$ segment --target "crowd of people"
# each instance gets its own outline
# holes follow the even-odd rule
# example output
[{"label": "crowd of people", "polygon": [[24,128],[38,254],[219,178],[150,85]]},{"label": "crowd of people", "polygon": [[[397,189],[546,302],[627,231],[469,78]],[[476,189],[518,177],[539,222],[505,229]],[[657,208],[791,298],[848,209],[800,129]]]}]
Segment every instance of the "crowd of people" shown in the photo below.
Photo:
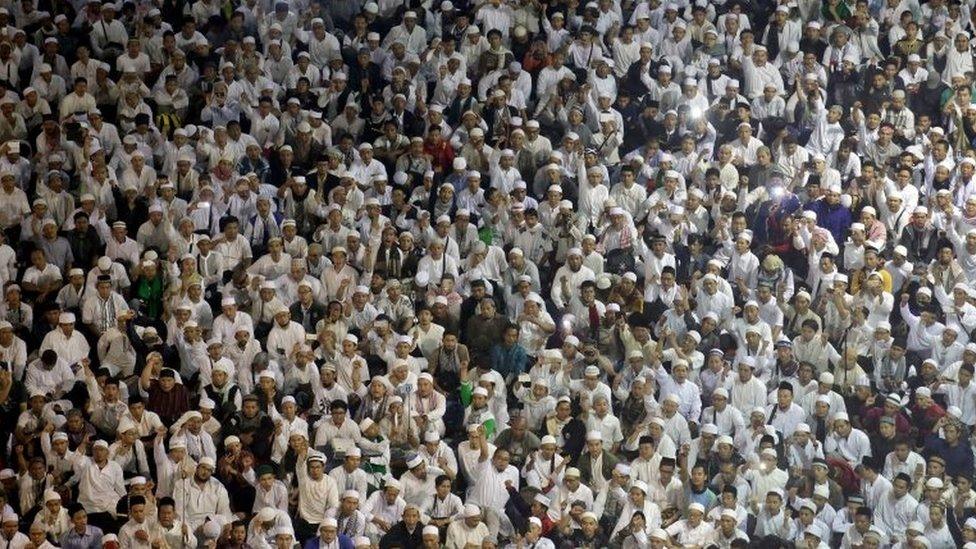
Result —
[{"label": "crowd of people", "polygon": [[976,381],[976,118],[973,3],[954,0],[202,0],[189,1],[7,0],[0,3],[0,537],[3,549],[303,549],[976,548]]}]

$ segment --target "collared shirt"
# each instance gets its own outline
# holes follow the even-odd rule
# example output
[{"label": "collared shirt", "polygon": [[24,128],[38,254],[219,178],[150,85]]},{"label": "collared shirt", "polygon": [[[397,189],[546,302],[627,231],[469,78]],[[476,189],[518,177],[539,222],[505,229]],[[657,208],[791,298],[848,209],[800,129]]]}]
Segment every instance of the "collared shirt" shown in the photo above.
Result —
[{"label": "collared shirt", "polygon": [[702,424],[713,423],[718,429],[719,435],[726,435],[733,436],[738,431],[745,428],[745,421],[741,412],[732,406],[726,405],[725,409],[721,411],[716,410],[713,406],[706,408],[701,415],[701,420]]},{"label": "collared shirt", "polygon": [[75,474],[80,478],[78,502],[82,504],[88,513],[108,512],[114,515],[117,501],[126,493],[123,478],[123,472],[121,466],[116,462],[110,460],[105,465],[100,467],[90,457],[77,461]]},{"label": "collared shirt", "polygon": [[101,547],[101,541],[103,533],[100,529],[94,526],[86,525],[84,533],[79,534],[75,528],[73,528],[61,536],[59,543],[61,548],[66,549],[95,549]]},{"label": "collared shirt", "polygon": [[187,523],[192,531],[203,524],[208,515],[214,514],[221,515],[230,521],[232,517],[227,489],[213,477],[201,485],[192,478],[176,483],[173,495],[176,502],[176,508],[184,510],[183,520]]},{"label": "collared shirt", "polygon": [[778,404],[768,407],[766,417],[768,418],[767,423],[772,425],[787,438],[792,437],[796,427],[806,419],[806,412],[798,405],[794,401],[786,410],[782,410]]},{"label": "collared shirt", "polygon": [[828,454],[834,453],[838,454],[850,463],[857,464],[861,462],[863,457],[872,455],[871,446],[869,438],[863,431],[856,429],[852,429],[848,436],[842,437],[835,433],[828,436],[825,442],[825,453]]},{"label": "collared shirt", "polygon": [[479,464],[478,472],[475,476],[475,484],[468,501],[484,507],[490,507],[494,509],[502,509],[509,496],[505,486],[506,481],[511,481],[512,486],[517,489],[520,485],[520,478],[518,470],[513,466],[508,466],[504,471],[498,471],[490,458]]},{"label": "collared shirt", "polygon": [[338,466],[329,472],[329,476],[335,481],[338,491],[342,492],[349,490],[355,490],[361,494],[366,494],[368,490],[369,476],[363,469],[358,468],[350,473],[342,466]]},{"label": "collared shirt", "polygon": [[225,260],[225,268],[233,270],[243,261],[252,257],[250,245],[243,235],[238,234],[236,239],[232,242],[223,241],[218,244],[216,251],[222,255]]},{"label": "collared shirt", "polygon": [[915,513],[918,502],[910,495],[906,495],[900,498],[896,498],[892,490],[880,499],[877,506],[874,510],[874,518],[875,524],[882,528],[883,531],[895,534],[902,532],[907,528],[909,522],[915,519]]},{"label": "collared shirt", "polygon": [[458,519],[451,523],[448,528],[447,535],[447,547],[452,548],[462,548],[470,545],[479,546],[484,538],[490,534],[487,526],[484,522],[480,522],[475,528],[469,528],[463,519]]},{"label": "collared shirt", "polygon": [[742,383],[738,375],[730,378],[726,385],[731,397],[731,405],[739,411],[744,417],[748,417],[755,407],[765,407],[767,396],[767,390],[765,384],[755,376],[751,377],[749,381]]},{"label": "collared shirt", "polygon": [[463,511],[463,503],[457,494],[448,494],[448,496],[442,499],[435,494],[424,508],[424,512],[432,518],[439,519],[447,518],[451,519],[460,518]]},{"label": "collared shirt", "polygon": [[687,546],[707,546],[714,536],[715,532],[714,526],[706,521],[701,521],[698,526],[692,527],[687,520],[680,520],[667,528],[668,534],[674,537],[679,544]]}]

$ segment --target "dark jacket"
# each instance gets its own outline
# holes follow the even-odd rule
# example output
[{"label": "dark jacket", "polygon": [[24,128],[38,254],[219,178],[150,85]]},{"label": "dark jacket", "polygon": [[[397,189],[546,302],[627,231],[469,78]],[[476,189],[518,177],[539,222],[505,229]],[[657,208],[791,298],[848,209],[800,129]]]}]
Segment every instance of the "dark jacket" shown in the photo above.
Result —
[{"label": "dark jacket", "polygon": [[274,426],[269,416],[260,410],[255,418],[246,418],[240,410],[231,416],[225,427],[227,435],[236,435],[240,437],[246,448],[250,449],[258,459],[266,460],[270,458],[271,442]]},{"label": "dark jacket", "polygon": [[414,549],[422,547],[422,534],[423,524],[419,523],[415,526],[412,533],[408,531],[405,524],[402,520],[392,526],[388,532],[380,539],[379,545],[380,549],[385,549],[393,547],[400,547],[404,549]]},{"label": "dark jacket", "polygon": [[[390,278],[393,275],[401,275],[403,271],[403,265],[406,259],[400,247],[395,242],[392,246],[388,246],[384,243],[377,249],[375,263],[374,261],[373,272],[381,274],[386,278]],[[389,260],[387,260],[387,254],[389,251]],[[384,215],[391,216],[388,214],[384,213]],[[393,216],[397,215],[394,212]]]},{"label": "dark jacket", "polygon": [[112,188],[112,192],[116,210],[116,221],[121,221],[125,222],[130,233],[133,234],[148,218],[148,211],[149,207],[147,198],[141,195],[135,199],[131,207],[121,190],[117,186]]},{"label": "dark jacket", "polygon": [[492,347],[494,342],[501,341],[504,330],[509,325],[509,321],[505,318],[496,314],[492,319],[486,319],[480,315],[475,315],[468,319],[465,326],[464,335],[464,340],[469,347],[470,351],[480,354],[488,354]]},{"label": "dark jacket", "polygon": [[[577,467],[580,471],[580,478],[582,483],[589,485],[593,479],[591,468],[591,456],[589,452],[585,452],[579,456],[577,463]],[[602,474],[605,479],[610,479],[612,471],[618,462],[618,458],[604,449],[602,459]]]},{"label": "dark jacket", "polygon": [[953,476],[962,474],[971,475],[974,467],[974,457],[969,445],[963,440],[952,446],[944,439],[940,438],[936,433],[928,435],[925,441],[925,455],[928,457],[937,455],[942,457],[945,461],[946,474]]},{"label": "dark jacket", "polygon": [[935,258],[938,246],[939,239],[934,227],[928,226],[920,230],[916,228],[913,224],[909,223],[903,229],[899,244],[905,246],[908,252],[908,260],[916,264],[920,262],[926,264],[930,262]]},{"label": "dark jacket", "polygon": [[292,321],[302,324],[307,333],[315,333],[315,328],[318,322],[327,315],[327,310],[325,306],[314,301],[307,311],[307,320],[302,306],[300,302],[296,302],[289,307],[289,309]]},{"label": "dark jacket", "polygon": [[101,256],[105,246],[102,244],[94,227],[89,226],[87,231],[83,232],[76,230],[66,232],[65,236],[69,244],[75,262],[75,266],[81,267],[87,270],[91,268],[96,260]]},{"label": "dark jacket", "polygon": [[601,549],[608,545],[608,538],[604,532],[598,530],[592,538],[586,536],[582,530],[576,530],[570,538],[563,543],[562,548],[571,547],[574,549]]}]

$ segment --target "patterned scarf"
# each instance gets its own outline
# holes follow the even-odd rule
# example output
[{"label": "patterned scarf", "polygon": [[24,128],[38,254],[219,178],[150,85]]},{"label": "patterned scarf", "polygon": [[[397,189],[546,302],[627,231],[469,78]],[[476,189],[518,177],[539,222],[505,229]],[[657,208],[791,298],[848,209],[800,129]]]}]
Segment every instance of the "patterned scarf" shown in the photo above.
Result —
[{"label": "patterned scarf", "polygon": [[351,537],[355,537],[359,529],[358,519],[358,515],[355,511],[347,517],[341,517],[338,522],[338,527],[339,533]]}]

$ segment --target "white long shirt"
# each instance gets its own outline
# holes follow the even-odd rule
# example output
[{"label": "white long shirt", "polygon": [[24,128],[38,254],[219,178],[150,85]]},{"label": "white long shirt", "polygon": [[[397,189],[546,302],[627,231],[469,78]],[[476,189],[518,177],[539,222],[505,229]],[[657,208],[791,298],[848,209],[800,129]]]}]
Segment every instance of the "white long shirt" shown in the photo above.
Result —
[{"label": "white long shirt", "polygon": [[807,413],[802,408],[794,402],[787,410],[783,410],[777,405],[773,405],[767,408],[766,420],[778,430],[782,434],[784,438],[790,438],[799,424],[805,421]]},{"label": "white long shirt", "polygon": [[88,513],[101,513],[108,512],[114,516],[118,499],[126,494],[122,468],[118,463],[110,460],[103,466],[99,467],[92,459],[87,457],[76,462],[75,473],[79,479],[79,493],[78,500]]},{"label": "white long shirt", "polygon": [[38,358],[27,367],[25,383],[28,393],[36,391],[47,394],[54,394],[60,391],[68,392],[75,382],[76,376],[71,370],[66,361],[59,359],[49,371]]},{"label": "white long shirt", "polygon": [[745,428],[745,421],[741,412],[737,409],[727,404],[725,409],[721,411],[716,410],[713,406],[708,407],[701,413],[701,424],[713,423],[718,429],[719,436],[724,435],[734,436],[737,431]]},{"label": "white long shirt", "polygon": [[214,514],[224,517],[229,522],[233,519],[229,503],[229,496],[225,487],[215,478],[211,478],[201,485],[192,477],[177,482],[173,495],[176,504],[176,508],[182,515],[181,519],[193,530],[202,525],[208,516]]},{"label": "white long shirt", "polygon": [[175,491],[176,485],[184,479],[192,475],[196,467],[196,463],[189,457],[185,457],[181,463],[175,463],[166,455],[165,448],[160,439],[154,440],[154,455],[156,467],[157,479],[157,489],[156,493],[157,497],[172,497]]},{"label": "white long shirt", "polygon": [[239,310],[232,321],[224,313],[213,320],[212,335],[224,342],[225,345],[231,345],[234,341],[235,333],[240,329],[247,329],[253,334],[253,321],[250,315]]},{"label": "white long shirt", "polygon": [[970,426],[976,425],[976,384],[971,381],[967,387],[963,387],[957,383],[942,383],[936,391],[946,395],[947,403],[950,406],[955,406],[959,407],[962,413],[961,418],[962,422]]},{"label": "white long shirt", "polygon": [[276,321],[267,338],[267,349],[272,356],[282,364],[291,364],[291,357],[295,351],[296,345],[304,343],[306,334],[302,325],[291,320],[283,329]]},{"label": "white long shirt", "polygon": [[365,470],[358,468],[351,473],[347,471],[343,466],[339,466],[329,471],[329,476],[334,480],[338,490],[355,490],[361,494],[366,494],[368,490],[369,477]]},{"label": "white long shirt", "polygon": [[686,380],[681,383],[676,382],[662,367],[659,366],[655,371],[655,377],[660,388],[660,399],[663,399],[669,395],[674,394],[679,397],[679,405],[678,412],[690,422],[698,422],[701,412],[701,401],[700,388],[695,384],[688,380]]},{"label": "white long shirt", "polygon": [[314,480],[308,475],[306,463],[300,463],[295,467],[298,480],[299,494],[298,513],[302,519],[312,524],[320,524],[326,517],[326,510],[337,507],[339,503],[338,490],[335,480],[328,475],[323,474],[320,479]]},{"label": "white long shirt", "polygon": [[744,418],[749,416],[754,408],[759,407],[765,407],[767,400],[767,390],[765,384],[755,376],[751,377],[750,380],[744,383],[740,381],[739,377],[735,376],[727,383],[726,387],[730,394],[731,401],[730,404],[740,412]]},{"label": "white long shirt", "polygon": [[784,90],[784,86],[782,77],[777,68],[772,63],[767,62],[761,67],[757,66],[750,57],[745,57],[742,62],[745,79],[745,91],[748,98],[753,99],[762,96],[763,90],[766,85],[771,84],[775,86],[777,90],[777,94],[782,94]]},{"label": "white long shirt", "polygon": [[915,518],[915,513],[918,502],[910,495],[906,495],[900,498],[896,498],[892,490],[880,499],[874,511],[874,521],[883,531],[895,534],[905,530],[909,522]]},{"label": "white long shirt", "polygon": [[519,488],[520,480],[518,469],[510,465],[500,472],[495,468],[490,458],[478,464],[477,472],[474,479],[474,484],[468,497],[469,502],[484,507],[495,509],[503,509],[510,495],[506,489],[506,481],[511,481],[512,486],[517,490]]},{"label": "white long shirt", "polygon": [[863,457],[867,457],[872,455],[870,440],[866,434],[862,431],[857,429],[852,429],[847,437],[841,437],[836,433],[832,433],[826,438],[825,445],[825,453],[829,455],[830,453],[838,454],[850,463],[855,464],[861,463]]},{"label": "white long shirt", "polygon": [[81,359],[87,357],[90,351],[90,347],[82,334],[76,330],[72,332],[71,336],[65,336],[60,326],[58,329],[53,330],[46,335],[43,340],[40,349],[41,353],[49,349],[55,350],[58,354],[59,359],[63,360],[70,365],[78,363]]}]

